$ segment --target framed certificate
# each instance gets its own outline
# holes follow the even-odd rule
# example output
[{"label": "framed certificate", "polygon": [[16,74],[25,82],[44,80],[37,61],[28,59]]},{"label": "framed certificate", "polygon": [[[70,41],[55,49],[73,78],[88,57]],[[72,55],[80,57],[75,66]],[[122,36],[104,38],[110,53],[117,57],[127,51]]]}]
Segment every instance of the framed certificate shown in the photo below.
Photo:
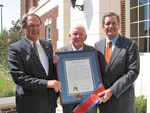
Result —
[{"label": "framed certificate", "polygon": [[95,51],[76,51],[74,52],[61,52],[55,53],[58,55],[59,59],[57,64],[57,68],[58,78],[60,80],[62,87],[61,98],[61,102],[64,104],[74,103],[78,103],[80,100],[94,91],[98,88],[99,84],[101,84],[101,77],[100,68],[98,63],[97,52]]}]

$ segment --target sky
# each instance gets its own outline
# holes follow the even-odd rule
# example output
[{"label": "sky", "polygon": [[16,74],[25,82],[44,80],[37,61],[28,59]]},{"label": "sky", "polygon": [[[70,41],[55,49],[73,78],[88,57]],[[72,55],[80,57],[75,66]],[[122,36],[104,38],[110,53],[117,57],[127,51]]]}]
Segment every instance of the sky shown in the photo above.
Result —
[{"label": "sky", "polygon": [[[20,19],[20,0],[0,0],[0,4],[3,4],[4,5],[2,9],[2,16],[3,20],[2,18],[3,24],[3,29],[5,29],[9,30],[10,27],[12,27],[12,21],[16,21],[16,20]],[[1,10],[0,12],[0,19],[1,21]],[[1,22],[0,21],[0,26],[1,26]],[[1,32],[1,28],[0,30]]]}]

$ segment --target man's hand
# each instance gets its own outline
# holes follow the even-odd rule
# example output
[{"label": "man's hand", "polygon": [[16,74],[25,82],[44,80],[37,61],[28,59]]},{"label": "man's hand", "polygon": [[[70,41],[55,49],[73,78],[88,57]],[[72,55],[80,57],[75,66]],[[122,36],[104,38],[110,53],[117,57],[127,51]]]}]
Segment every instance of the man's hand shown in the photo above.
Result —
[{"label": "man's hand", "polygon": [[48,89],[49,88],[53,88],[55,91],[56,92],[61,92],[61,83],[59,81],[55,80],[49,80],[47,84]]},{"label": "man's hand", "polygon": [[59,58],[57,55],[54,55],[53,58],[53,63],[56,64],[58,62]]},{"label": "man's hand", "polygon": [[101,102],[104,103],[105,103],[111,98],[112,94],[112,90],[110,88],[98,94],[101,98],[100,104]]}]

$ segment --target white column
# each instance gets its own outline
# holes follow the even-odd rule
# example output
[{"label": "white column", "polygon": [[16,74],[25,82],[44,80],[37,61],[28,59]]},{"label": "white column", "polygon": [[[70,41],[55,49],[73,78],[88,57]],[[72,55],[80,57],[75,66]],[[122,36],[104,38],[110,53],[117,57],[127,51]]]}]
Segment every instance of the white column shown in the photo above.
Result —
[{"label": "white column", "polygon": [[[150,113],[150,94],[147,98],[147,113]],[[149,88],[149,90],[150,90],[150,89]]]},{"label": "white column", "polygon": [[130,21],[130,0],[126,0],[126,4],[125,2],[126,6],[125,4],[126,9],[125,7],[126,11],[125,9],[126,15],[126,37],[130,38],[130,23],[129,25]]},{"label": "white column", "polygon": [[58,30],[58,35],[57,48],[59,48],[67,44],[68,42],[69,44],[68,35],[70,27],[70,10],[71,4],[70,2],[72,1],[68,0],[59,0],[58,4],[59,8],[57,9],[59,9],[58,13],[57,22],[57,28],[59,31]]},{"label": "white column", "polygon": [[[147,88],[147,113],[150,113],[150,87],[148,85]],[[149,66],[145,65],[147,66],[147,72],[148,70],[147,75],[147,85],[149,83],[150,79],[150,71]],[[149,60],[150,57],[150,54],[148,52],[147,54],[147,63],[150,62],[150,58]]]}]

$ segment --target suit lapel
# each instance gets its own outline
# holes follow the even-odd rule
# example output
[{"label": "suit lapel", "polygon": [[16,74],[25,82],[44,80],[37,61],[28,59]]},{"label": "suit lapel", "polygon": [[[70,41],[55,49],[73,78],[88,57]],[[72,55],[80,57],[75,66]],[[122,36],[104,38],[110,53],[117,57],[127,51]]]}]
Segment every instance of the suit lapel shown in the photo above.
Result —
[{"label": "suit lapel", "polygon": [[[27,55],[26,58],[31,59],[32,62],[31,62],[33,66],[36,66],[37,67],[37,69],[40,69],[41,72],[46,74],[46,73],[40,61],[40,60],[36,54],[30,42],[25,38],[22,39],[22,41],[21,41],[21,45],[23,45],[23,47],[26,51],[27,52]],[[38,67],[37,66],[38,66]],[[46,76],[45,76],[46,77]]]},{"label": "suit lapel", "polygon": [[[44,41],[40,40],[40,43],[42,46],[44,50],[46,55],[47,55],[48,61],[49,62],[49,71],[48,71],[48,75],[50,75],[51,72],[52,70],[51,70],[52,68],[51,67],[52,65],[51,64],[52,64],[53,58],[52,57],[53,57],[53,53],[52,53],[52,50],[50,50],[51,48],[49,47],[48,43],[45,43]],[[44,71],[46,75],[45,69]],[[44,68],[43,69],[44,69]],[[49,77],[49,76],[48,76]]]},{"label": "suit lapel", "polygon": [[83,47],[83,51],[88,51],[92,49],[88,46],[88,45],[84,44]]},{"label": "suit lapel", "polygon": [[120,53],[122,44],[121,39],[121,37],[119,37],[115,45],[115,47],[112,54],[110,62],[108,65],[108,67],[112,65],[115,60],[116,60],[119,55],[118,54]]},{"label": "suit lapel", "polygon": [[41,44],[49,60],[50,59],[51,59],[52,54],[53,56],[52,50],[50,50],[49,46],[46,42],[45,44],[42,40],[40,40],[40,44]]},{"label": "suit lapel", "polygon": [[85,43],[83,46],[83,51],[89,50],[88,49],[88,47]]},{"label": "suit lapel", "polygon": [[33,48],[29,41],[27,39],[23,38],[21,42],[21,46],[22,44],[23,46],[27,52],[28,54],[32,54],[33,52]]},{"label": "suit lapel", "polygon": [[[104,56],[105,54],[105,49],[106,39],[102,40],[101,40],[98,45],[98,50],[100,50],[100,51]],[[101,66],[102,70],[105,70],[106,67],[105,62],[105,57],[100,57],[100,59],[101,63],[100,63],[102,67]],[[102,73],[103,73],[103,72],[102,71]]]},{"label": "suit lapel", "polygon": [[72,46],[71,44],[69,45],[65,48],[64,47],[64,51],[73,51]]},{"label": "suit lapel", "polygon": [[31,58],[33,62],[34,61],[36,64],[38,59],[39,62],[39,60],[37,56],[34,51],[34,50],[30,42],[25,38],[23,38],[21,42],[21,46],[22,44],[23,46],[26,51],[28,55],[27,54],[27,58]]},{"label": "suit lapel", "polygon": [[106,42],[106,38],[104,41],[103,39],[101,45],[103,46],[100,46],[100,49],[103,55],[105,55],[105,50]]}]

